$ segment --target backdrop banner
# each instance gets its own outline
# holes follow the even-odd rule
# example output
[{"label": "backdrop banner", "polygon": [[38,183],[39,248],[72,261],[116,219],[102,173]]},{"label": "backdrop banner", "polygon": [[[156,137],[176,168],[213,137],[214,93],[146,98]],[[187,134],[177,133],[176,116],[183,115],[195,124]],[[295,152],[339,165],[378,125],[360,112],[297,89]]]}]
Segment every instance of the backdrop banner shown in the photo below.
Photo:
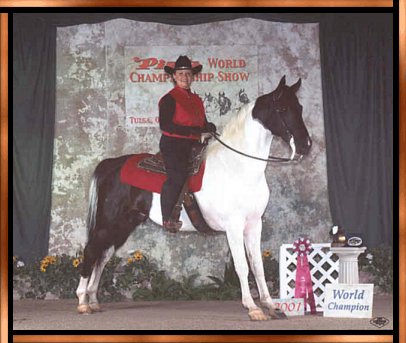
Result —
[{"label": "backdrop banner", "polygon": [[199,95],[204,102],[207,117],[209,121],[214,121],[221,126],[229,120],[227,114],[235,111],[244,104],[257,97],[258,93],[258,47],[254,45],[236,45],[232,46],[161,46],[125,47],[126,73],[125,87],[126,115],[126,127],[143,126],[159,126],[158,106],[155,100],[163,96],[172,85],[172,78],[164,70],[165,65],[173,66],[179,55],[188,55],[192,60],[192,65],[201,64],[204,68],[199,74],[195,75],[192,90]]}]

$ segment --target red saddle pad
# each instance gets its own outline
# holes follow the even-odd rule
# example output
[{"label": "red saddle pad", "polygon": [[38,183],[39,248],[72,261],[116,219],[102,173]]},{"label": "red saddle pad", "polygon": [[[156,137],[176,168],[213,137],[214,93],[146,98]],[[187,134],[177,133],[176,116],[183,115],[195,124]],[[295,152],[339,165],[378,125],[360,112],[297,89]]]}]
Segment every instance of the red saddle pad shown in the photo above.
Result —
[{"label": "red saddle pad", "polygon": [[[141,160],[152,155],[153,154],[143,153],[130,156],[123,165],[120,172],[120,178],[121,182],[146,190],[160,194],[163,183],[167,180],[167,175],[165,174],[154,172],[141,168],[138,165]],[[197,192],[201,189],[205,166],[205,162],[203,162],[197,174],[189,177],[188,185],[191,192]]]}]

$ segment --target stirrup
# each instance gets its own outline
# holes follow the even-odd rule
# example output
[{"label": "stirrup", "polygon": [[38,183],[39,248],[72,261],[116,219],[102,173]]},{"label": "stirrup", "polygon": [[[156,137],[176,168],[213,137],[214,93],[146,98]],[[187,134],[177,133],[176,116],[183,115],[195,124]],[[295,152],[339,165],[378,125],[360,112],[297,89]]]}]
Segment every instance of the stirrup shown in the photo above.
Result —
[{"label": "stirrup", "polygon": [[182,226],[182,221],[165,220],[164,219],[163,224],[164,229],[172,233],[175,233],[179,231]]}]

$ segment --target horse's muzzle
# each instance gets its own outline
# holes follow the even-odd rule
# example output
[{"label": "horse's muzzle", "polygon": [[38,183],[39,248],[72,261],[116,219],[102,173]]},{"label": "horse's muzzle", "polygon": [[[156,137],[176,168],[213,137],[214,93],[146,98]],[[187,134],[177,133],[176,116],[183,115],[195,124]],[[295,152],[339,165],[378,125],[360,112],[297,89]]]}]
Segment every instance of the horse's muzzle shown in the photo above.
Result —
[{"label": "horse's muzzle", "polygon": [[296,155],[297,154],[302,155],[306,155],[308,154],[310,150],[312,145],[312,141],[310,137],[307,137],[306,143],[297,147]]}]

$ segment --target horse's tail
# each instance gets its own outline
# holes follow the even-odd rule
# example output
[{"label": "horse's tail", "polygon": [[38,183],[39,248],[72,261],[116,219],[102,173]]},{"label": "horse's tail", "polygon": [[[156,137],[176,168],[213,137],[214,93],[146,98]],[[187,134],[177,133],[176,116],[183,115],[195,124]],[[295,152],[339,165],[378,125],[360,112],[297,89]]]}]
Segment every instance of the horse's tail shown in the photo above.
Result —
[{"label": "horse's tail", "polygon": [[[124,163],[130,155],[126,155],[120,157],[107,159],[100,162],[97,166],[92,176],[91,181],[89,192],[89,204],[87,220],[87,233],[89,238],[91,234],[95,229],[97,225],[98,213],[100,207],[102,212],[106,210],[105,208],[103,211],[103,204],[99,204],[100,201],[104,201],[99,197],[99,195],[101,188],[105,191],[106,183],[112,184],[112,179],[116,178],[118,174],[120,169]],[[114,209],[106,209],[112,211]]]},{"label": "horse's tail", "polygon": [[89,204],[87,220],[87,233],[88,237],[93,229],[94,229],[96,221],[97,210],[98,198],[98,181],[99,179],[95,172],[92,177],[89,192]]},{"label": "horse's tail", "polygon": [[[114,232],[111,232],[111,221],[114,221],[118,206],[106,206],[106,192],[113,192],[120,188],[120,182],[118,177],[120,169],[129,155],[121,157],[103,160],[97,166],[92,176],[89,192],[89,205],[87,219],[87,242],[84,251],[84,258],[79,271],[82,277],[89,277],[91,273],[93,266],[100,263],[105,251],[115,243],[114,238]],[[123,186],[124,190],[114,194],[120,197],[130,186]]]}]

